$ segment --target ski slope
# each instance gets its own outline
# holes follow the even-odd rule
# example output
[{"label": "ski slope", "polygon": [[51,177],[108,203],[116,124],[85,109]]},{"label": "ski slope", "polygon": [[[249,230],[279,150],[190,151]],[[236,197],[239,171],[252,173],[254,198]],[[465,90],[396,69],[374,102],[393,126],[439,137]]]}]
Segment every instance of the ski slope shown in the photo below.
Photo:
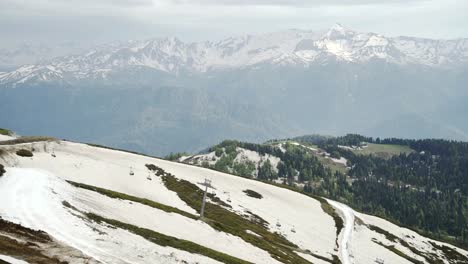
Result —
[{"label": "ski slope", "polygon": [[329,203],[338,210],[340,211],[344,218],[344,229],[341,233],[340,248],[339,247],[340,253],[340,258],[343,264],[349,264],[353,263],[353,262],[350,256],[350,244],[352,235],[354,228],[354,221],[355,223],[354,215],[354,211],[346,205],[339,203],[335,201],[328,200]]},{"label": "ski slope", "polygon": [[[192,261],[188,263],[219,263],[213,260],[200,256],[187,253],[176,249],[158,246],[140,237],[123,230],[107,227],[84,221],[65,208],[61,202],[65,200],[72,203],[77,201],[80,197],[74,197],[74,191],[72,186],[67,184],[61,179],[43,171],[35,169],[9,168],[6,176],[0,178],[0,195],[2,202],[0,210],[0,215],[6,220],[18,223],[26,227],[39,230],[43,230],[58,240],[79,250],[96,260],[106,263],[174,263],[181,259]],[[97,201],[103,197],[98,197]]]},{"label": "ski slope", "polygon": [[[82,183],[152,200],[194,214],[198,214],[163,184],[160,178],[153,175],[148,181],[149,172],[144,164],[153,164],[181,179],[197,184],[211,178],[216,196],[232,206],[231,211],[241,215],[251,212],[267,221],[270,232],[277,232],[300,248],[299,255],[313,263],[329,263],[315,256],[331,259],[336,255],[344,264],[357,263],[373,263],[377,257],[383,259],[388,263],[412,263],[375,242],[392,245],[409,256],[425,263],[425,259],[401,245],[370,229],[369,225],[375,225],[403,239],[422,252],[429,252],[440,257],[443,263],[449,263],[440,252],[428,243],[446,244],[434,241],[378,218],[355,212],[345,205],[334,201],[328,201],[344,221],[344,227],[338,236],[333,218],[322,210],[320,202],[302,194],[260,182],[202,168],[130,153],[64,141],[56,141],[0,146],[7,154],[0,157],[0,163],[6,165],[7,174],[0,178],[0,217],[30,228],[42,230],[58,240],[81,251],[96,260],[106,263],[178,263],[184,261],[191,263],[219,263],[213,259],[174,248],[159,246],[139,236],[119,228],[115,229],[93,222],[85,221],[75,212],[61,203],[65,200],[81,211],[93,213],[112,219],[189,241],[253,263],[279,263],[266,252],[236,236],[215,230],[204,222],[185,217],[176,213],[170,213],[141,204],[107,197],[95,192],[73,187],[66,180]],[[19,148],[34,149],[34,156],[30,158],[20,157],[13,153]],[[263,199],[256,199],[248,196],[243,192],[248,189],[262,194]],[[461,254],[468,256],[466,251],[452,247]]]}]

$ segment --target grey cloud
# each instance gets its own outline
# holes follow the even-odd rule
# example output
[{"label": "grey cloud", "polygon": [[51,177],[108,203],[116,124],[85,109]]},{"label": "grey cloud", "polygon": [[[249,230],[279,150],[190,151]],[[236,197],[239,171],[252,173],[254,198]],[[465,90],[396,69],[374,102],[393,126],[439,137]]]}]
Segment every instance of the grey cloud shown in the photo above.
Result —
[{"label": "grey cloud", "polygon": [[13,44],[24,42],[54,42],[66,40],[72,40],[80,42],[106,42],[114,40],[141,39],[165,36],[175,36],[190,41],[213,40],[245,33],[260,33],[297,28],[309,30],[323,30],[337,22],[359,31],[372,31],[387,35],[405,35],[440,38],[468,37],[468,1],[450,0],[385,0],[308,0],[146,0],[0,0],[0,35],[2,39],[0,49],[7,42]]},{"label": "grey cloud", "polygon": [[174,0],[173,3],[184,4],[197,4],[220,5],[240,6],[245,5],[258,5],[281,6],[291,6],[302,7],[322,6],[343,5],[341,6],[360,5],[381,5],[398,4],[402,4],[412,2],[426,2],[429,0]]},{"label": "grey cloud", "polygon": [[121,6],[148,6],[153,4],[153,0],[97,0],[99,1],[93,0],[54,0],[51,2],[55,2],[63,4],[70,4],[74,5],[85,4],[108,5]]},{"label": "grey cloud", "polygon": [[25,13],[33,11],[40,12],[46,10],[52,10],[59,14],[63,12],[67,12],[72,13],[78,10],[85,8],[90,10],[100,8],[125,8],[138,7],[153,6],[153,0],[79,0],[44,0],[26,1],[4,0],[0,0],[0,14],[13,11],[21,13]]}]

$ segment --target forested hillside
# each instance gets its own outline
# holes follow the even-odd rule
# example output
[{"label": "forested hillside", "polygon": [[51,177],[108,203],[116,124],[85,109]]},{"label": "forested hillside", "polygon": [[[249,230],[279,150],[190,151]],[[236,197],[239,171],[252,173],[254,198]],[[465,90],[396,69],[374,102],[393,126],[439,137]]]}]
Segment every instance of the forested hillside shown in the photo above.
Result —
[{"label": "forested hillside", "polygon": [[411,140],[391,138],[387,139],[374,138],[357,135],[347,135],[343,137],[305,136],[287,140],[274,140],[261,144],[256,144],[233,141],[225,141],[220,144],[210,148],[204,153],[193,156],[173,157],[181,161],[247,177],[291,185],[313,194],[320,195],[341,201],[363,212],[380,216],[430,236],[464,246],[468,246],[468,143],[435,139]]}]

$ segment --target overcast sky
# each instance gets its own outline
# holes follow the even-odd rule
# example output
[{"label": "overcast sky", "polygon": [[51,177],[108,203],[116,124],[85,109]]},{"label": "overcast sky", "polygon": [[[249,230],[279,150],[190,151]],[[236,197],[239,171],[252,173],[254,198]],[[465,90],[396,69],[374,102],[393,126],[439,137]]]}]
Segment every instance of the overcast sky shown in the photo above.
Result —
[{"label": "overcast sky", "polygon": [[215,40],[226,36],[250,33],[269,32],[295,28],[313,30],[327,29],[337,22],[359,31],[370,31],[392,36],[399,35],[406,35],[435,38],[447,38],[468,37],[468,0],[462,0],[269,0],[91,0],[0,0],[0,32],[3,45],[15,44],[21,42],[53,42],[76,41],[86,43],[101,43],[115,40],[144,39],[165,36],[176,36],[186,41]]}]

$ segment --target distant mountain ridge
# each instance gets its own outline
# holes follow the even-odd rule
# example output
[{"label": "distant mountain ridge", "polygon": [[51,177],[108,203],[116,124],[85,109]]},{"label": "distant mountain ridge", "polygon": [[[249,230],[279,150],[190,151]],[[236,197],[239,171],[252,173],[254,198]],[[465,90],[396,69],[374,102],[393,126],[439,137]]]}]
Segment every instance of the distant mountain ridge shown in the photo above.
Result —
[{"label": "distant mountain ridge", "polygon": [[173,74],[193,74],[253,67],[262,67],[262,65],[290,65],[308,67],[313,64],[327,64],[331,62],[365,63],[374,60],[381,60],[389,63],[422,65],[432,67],[451,67],[468,62],[468,39],[437,40],[409,37],[388,37],[375,33],[361,33],[338,24],[323,32],[294,30],[258,35],[248,35],[227,38],[216,42],[207,41],[203,42],[185,43],[176,38],[167,38],[109,44],[98,47],[80,55],[60,57],[40,64],[23,66],[13,71],[0,73],[0,84],[15,84],[29,82],[46,82],[62,80],[106,79],[110,73],[133,67],[143,67]]},{"label": "distant mountain ridge", "polygon": [[334,135],[352,132],[377,137],[468,139],[467,106],[468,63],[467,40],[432,40],[404,37],[389,38],[375,33],[360,33],[338,25],[323,32],[292,30],[253,36],[243,36],[215,42],[186,43],[174,38],[108,44],[79,55],[55,58],[46,63],[23,66],[16,70],[0,74],[0,123],[24,135],[36,133],[85,142],[97,143],[159,155],[183,151],[195,152],[228,138],[252,142],[259,142],[273,138],[285,138],[301,134],[316,133]]}]

